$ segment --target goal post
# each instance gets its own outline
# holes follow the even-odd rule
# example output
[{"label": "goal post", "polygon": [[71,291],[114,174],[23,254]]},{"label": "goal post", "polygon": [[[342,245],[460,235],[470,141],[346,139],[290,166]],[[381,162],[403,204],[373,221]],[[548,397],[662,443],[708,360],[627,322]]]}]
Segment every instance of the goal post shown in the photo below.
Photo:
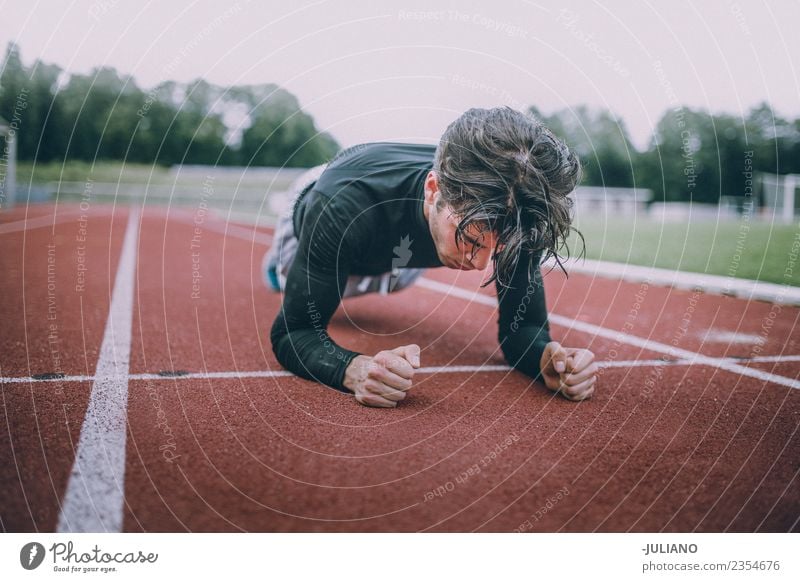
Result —
[{"label": "goal post", "polygon": [[795,216],[800,212],[800,193],[798,189],[800,185],[800,175],[796,174],[779,175],[766,173],[761,173],[761,181],[763,201],[763,213],[770,215],[773,219],[785,223],[791,223],[795,220]]}]

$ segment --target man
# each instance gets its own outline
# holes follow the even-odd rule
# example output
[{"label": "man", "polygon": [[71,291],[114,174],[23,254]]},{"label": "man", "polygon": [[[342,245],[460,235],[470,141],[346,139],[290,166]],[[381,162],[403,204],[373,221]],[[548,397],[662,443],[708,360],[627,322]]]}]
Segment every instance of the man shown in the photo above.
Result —
[{"label": "man", "polygon": [[539,265],[543,256],[555,256],[571,229],[571,201],[568,197],[579,179],[580,165],[573,153],[538,121],[508,108],[469,110],[448,127],[437,146],[394,143],[365,144],[342,151],[327,167],[317,169],[299,192],[291,213],[278,224],[274,243],[263,264],[269,285],[284,291],[283,305],[270,334],[277,361],[296,374],[354,394],[357,401],[368,406],[393,407],[406,396],[421,360],[418,345],[408,345],[370,355],[356,353],[336,344],[327,333],[327,325],[342,298],[370,292],[393,292],[408,286],[428,266],[465,270],[483,270],[491,263],[499,301],[499,342],[509,364],[572,400],[588,399],[595,390],[597,367],[591,350],[564,347],[550,339],[544,291]]}]

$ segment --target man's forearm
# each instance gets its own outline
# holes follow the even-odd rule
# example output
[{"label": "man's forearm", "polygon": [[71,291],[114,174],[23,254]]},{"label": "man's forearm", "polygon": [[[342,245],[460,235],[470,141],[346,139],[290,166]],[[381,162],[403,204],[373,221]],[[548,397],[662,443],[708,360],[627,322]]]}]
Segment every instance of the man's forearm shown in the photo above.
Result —
[{"label": "man's forearm", "polygon": [[334,342],[324,330],[306,329],[298,329],[288,332],[283,322],[283,318],[279,316],[272,328],[271,336],[273,351],[280,364],[296,375],[325,384],[343,392],[349,392],[344,385],[345,373],[352,360],[357,357],[358,353],[343,348]]},{"label": "man's forearm", "polygon": [[551,341],[549,334],[546,329],[536,328],[521,328],[514,333],[500,337],[501,348],[509,365],[535,379],[541,374],[541,358],[546,345]]}]

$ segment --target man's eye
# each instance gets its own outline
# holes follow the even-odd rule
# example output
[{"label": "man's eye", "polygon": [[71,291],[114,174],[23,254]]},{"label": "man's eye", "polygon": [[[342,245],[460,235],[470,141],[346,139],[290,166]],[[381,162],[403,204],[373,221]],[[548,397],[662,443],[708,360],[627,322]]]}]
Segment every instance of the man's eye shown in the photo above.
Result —
[{"label": "man's eye", "polygon": [[474,240],[466,239],[466,241],[471,247],[479,249],[483,248],[483,246],[476,241]]}]

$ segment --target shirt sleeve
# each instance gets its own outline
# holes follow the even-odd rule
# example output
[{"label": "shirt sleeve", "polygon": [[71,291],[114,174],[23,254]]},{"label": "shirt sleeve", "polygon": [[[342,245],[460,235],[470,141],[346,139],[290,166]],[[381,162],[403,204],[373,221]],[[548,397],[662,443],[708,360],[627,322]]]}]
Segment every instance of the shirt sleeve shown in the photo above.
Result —
[{"label": "shirt sleeve", "polygon": [[543,281],[539,264],[541,254],[535,254],[530,262],[531,255],[522,255],[515,268],[508,287],[496,285],[499,302],[499,322],[498,339],[504,355],[510,366],[525,373],[535,379],[539,379],[541,357],[545,347],[550,341],[548,318]]},{"label": "shirt sleeve", "polygon": [[271,329],[272,348],[279,362],[296,375],[323,383],[343,392],[349,392],[343,385],[345,370],[359,353],[342,348],[328,335],[327,328],[330,319],[340,303],[350,269],[353,253],[349,241],[354,236],[354,223],[349,219],[348,202],[316,194],[313,190],[307,194],[313,197],[306,207],[296,255],[288,271],[281,309]]}]

